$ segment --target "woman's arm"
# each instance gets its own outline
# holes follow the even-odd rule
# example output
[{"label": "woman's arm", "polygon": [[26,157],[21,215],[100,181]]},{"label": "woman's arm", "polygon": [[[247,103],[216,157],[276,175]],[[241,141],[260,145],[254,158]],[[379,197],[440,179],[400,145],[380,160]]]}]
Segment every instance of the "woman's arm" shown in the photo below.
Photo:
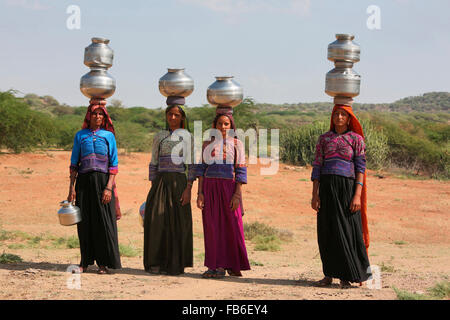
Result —
[{"label": "woman's arm", "polygon": [[314,181],[313,179],[313,186],[312,195],[311,206],[314,210],[318,212],[320,208],[319,188],[320,183],[319,180],[315,179]]},{"label": "woman's arm", "polygon": [[236,210],[239,208],[242,192],[242,183],[238,182],[236,182],[236,189],[233,195],[231,200],[230,207],[232,211]]},{"label": "woman's arm", "polygon": [[355,193],[351,202],[350,206],[350,210],[351,212],[355,212],[361,209],[361,197],[363,185],[363,182],[364,174],[360,172],[357,172],[356,177],[355,183],[356,185],[355,189]]},{"label": "woman's arm", "polygon": [[70,178],[69,191],[67,199],[70,203],[71,202],[75,201],[76,198],[75,183],[77,176],[77,171],[76,171],[71,168],[70,173]]},{"label": "woman's arm", "polygon": [[313,181],[313,186],[312,195],[311,206],[317,213],[320,208],[319,185],[320,187],[320,173],[324,160],[323,148],[322,143],[322,136],[320,136],[316,145],[315,158],[313,162],[313,168],[311,176],[311,180]]},{"label": "woman's arm", "polygon": [[198,179],[198,190],[197,203],[197,207],[202,210],[204,207],[204,203],[203,186],[203,176],[199,176]]},{"label": "woman's arm", "polygon": [[78,171],[78,165],[81,151],[81,147],[79,143],[78,137],[78,133],[74,136],[74,140],[71,157],[70,174],[69,192],[68,195],[67,199],[70,203],[71,202],[75,201],[76,197],[75,186],[75,182],[77,177]]},{"label": "woman's arm", "polygon": [[112,198],[112,190],[115,180],[116,175],[114,174],[110,174],[109,177],[107,185],[104,190],[103,192],[102,199],[102,203],[105,204],[106,204],[110,202]]}]

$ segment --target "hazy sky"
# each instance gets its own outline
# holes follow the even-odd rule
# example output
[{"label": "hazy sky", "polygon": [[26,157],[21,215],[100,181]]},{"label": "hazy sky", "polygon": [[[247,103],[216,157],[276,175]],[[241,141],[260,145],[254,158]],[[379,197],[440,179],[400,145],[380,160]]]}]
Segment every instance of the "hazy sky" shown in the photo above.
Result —
[{"label": "hazy sky", "polygon": [[[231,75],[244,87],[244,95],[253,97],[257,102],[282,103],[333,101],[324,91],[326,73],[334,67],[327,59],[327,45],[335,40],[335,33],[352,33],[361,48],[361,61],[353,66],[362,78],[360,96],[355,98],[355,102],[392,102],[398,99],[431,91],[450,91],[450,0],[388,0],[384,1],[346,0],[174,0],[158,1],[17,0],[0,0],[0,90],[16,89],[23,93],[50,95],[69,105],[86,105],[88,101],[79,91],[79,79],[90,70],[83,63],[84,48],[90,44],[92,37],[105,37],[111,39],[110,46],[114,51],[114,65],[108,72],[117,80],[116,94],[108,100],[119,99],[127,106],[161,107],[165,105],[165,99],[158,91],[158,79],[166,73],[168,67],[184,67],[195,83],[195,91],[187,99],[187,106],[199,106],[206,103],[206,89],[218,75]],[[80,29],[69,29],[66,22],[71,16],[66,9],[73,4],[80,8]],[[380,13],[366,11],[372,5],[378,6]],[[380,29],[369,29],[368,20],[374,25],[379,22]]]}]

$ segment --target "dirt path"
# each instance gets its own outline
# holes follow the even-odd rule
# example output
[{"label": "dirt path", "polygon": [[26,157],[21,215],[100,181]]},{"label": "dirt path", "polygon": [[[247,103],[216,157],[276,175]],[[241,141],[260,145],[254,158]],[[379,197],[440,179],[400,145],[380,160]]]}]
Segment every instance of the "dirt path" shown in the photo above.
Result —
[{"label": "dirt path", "polygon": [[[150,275],[144,272],[142,264],[143,230],[139,222],[138,211],[149,190],[148,171],[149,154],[120,155],[119,173],[117,183],[123,216],[119,223],[119,242],[138,251],[136,256],[122,258],[123,269],[110,275],[98,276],[92,266],[90,272],[81,275],[81,290],[69,289],[66,284],[70,274],[66,272],[67,266],[79,263],[79,248],[69,249],[55,245],[58,238],[76,237],[76,227],[62,227],[57,220],[58,203],[67,197],[70,152],[52,151],[38,154],[0,154],[0,229],[6,231],[9,237],[0,238],[0,254],[4,252],[19,255],[24,261],[13,264],[0,264],[0,299],[271,299],[397,299],[393,287],[412,292],[425,292],[437,283],[450,278],[450,225],[449,221],[450,183],[430,180],[405,180],[387,176],[382,180],[370,173],[368,177],[369,197],[369,225],[371,236],[369,256],[371,264],[381,267],[381,290],[358,287],[347,290],[339,289],[337,284],[329,288],[317,288],[311,284],[322,277],[321,267],[316,238],[315,214],[310,207],[311,182],[309,169],[281,164],[279,172],[272,176],[261,176],[259,164],[249,166],[248,185],[244,187],[245,223],[258,221],[292,233],[292,241],[282,243],[280,252],[256,251],[252,242],[247,241],[248,253],[253,270],[245,272],[243,278],[227,278],[220,280],[207,280],[200,277],[205,268],[203,264],[204,252],[200,209],[193,208],[194,230],[194,268],[188,268],[183,276]],[[196,195],[197,187],[195,183],[192,195]]]}]

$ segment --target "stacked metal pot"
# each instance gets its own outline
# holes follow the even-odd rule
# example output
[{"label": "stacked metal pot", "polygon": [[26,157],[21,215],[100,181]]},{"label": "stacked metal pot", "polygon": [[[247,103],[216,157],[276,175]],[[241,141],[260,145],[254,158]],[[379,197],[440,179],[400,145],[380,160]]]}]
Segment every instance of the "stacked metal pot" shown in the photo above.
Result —
[{"label": "stacked metal pot", "polygon": [[112,66],[114,53],[112,49],[108,46],[109,40],[104,38],[91,38],[92,43],[89,46],[85,48],[84,59],[84,64],[92,70],[83,76],[80,81],[80,90],[88,98],[106,99],[114,94],[116,87],[116,83],[114,78],[106,71]]},{"label": "stacked metal pot", "polygon": [[346,34],[336,34],[336,40],[328,45],[328,60],[333,61],[336,67],[326,74],[326,81],[325,92],[334,98],[334,103],[350,105],[353,103],[353,97],[359,95],[361,76],[352,69],[354,63],[360,61],[360,46],[352,41],[354,39],[354,35]]}]

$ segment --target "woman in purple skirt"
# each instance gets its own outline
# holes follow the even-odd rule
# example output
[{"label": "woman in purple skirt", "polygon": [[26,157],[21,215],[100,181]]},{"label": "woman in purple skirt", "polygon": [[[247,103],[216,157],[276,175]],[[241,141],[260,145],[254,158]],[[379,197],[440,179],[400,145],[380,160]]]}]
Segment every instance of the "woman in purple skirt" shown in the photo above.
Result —
[{"label": "woman in purple skirt", "polygon": [[233,136],[235,127],[231,108],[217,108],[217,114],[213,122],[213,128],[218,130],[217,135],[203,145],[203,162],[197,166],[197,174],[199,181],[197,204],[198,208],[202,210],[202,216],[204,233],[205,255],[205,265],[209,269],[201,276],[205,278],[223,278],[226,270],[230,276],[242,276],[241,271],[250,269],[244,237],[242,218],[243,213],[241,184],[247,184],[247,169],[245,163],[245,152],[242,142]]}]

